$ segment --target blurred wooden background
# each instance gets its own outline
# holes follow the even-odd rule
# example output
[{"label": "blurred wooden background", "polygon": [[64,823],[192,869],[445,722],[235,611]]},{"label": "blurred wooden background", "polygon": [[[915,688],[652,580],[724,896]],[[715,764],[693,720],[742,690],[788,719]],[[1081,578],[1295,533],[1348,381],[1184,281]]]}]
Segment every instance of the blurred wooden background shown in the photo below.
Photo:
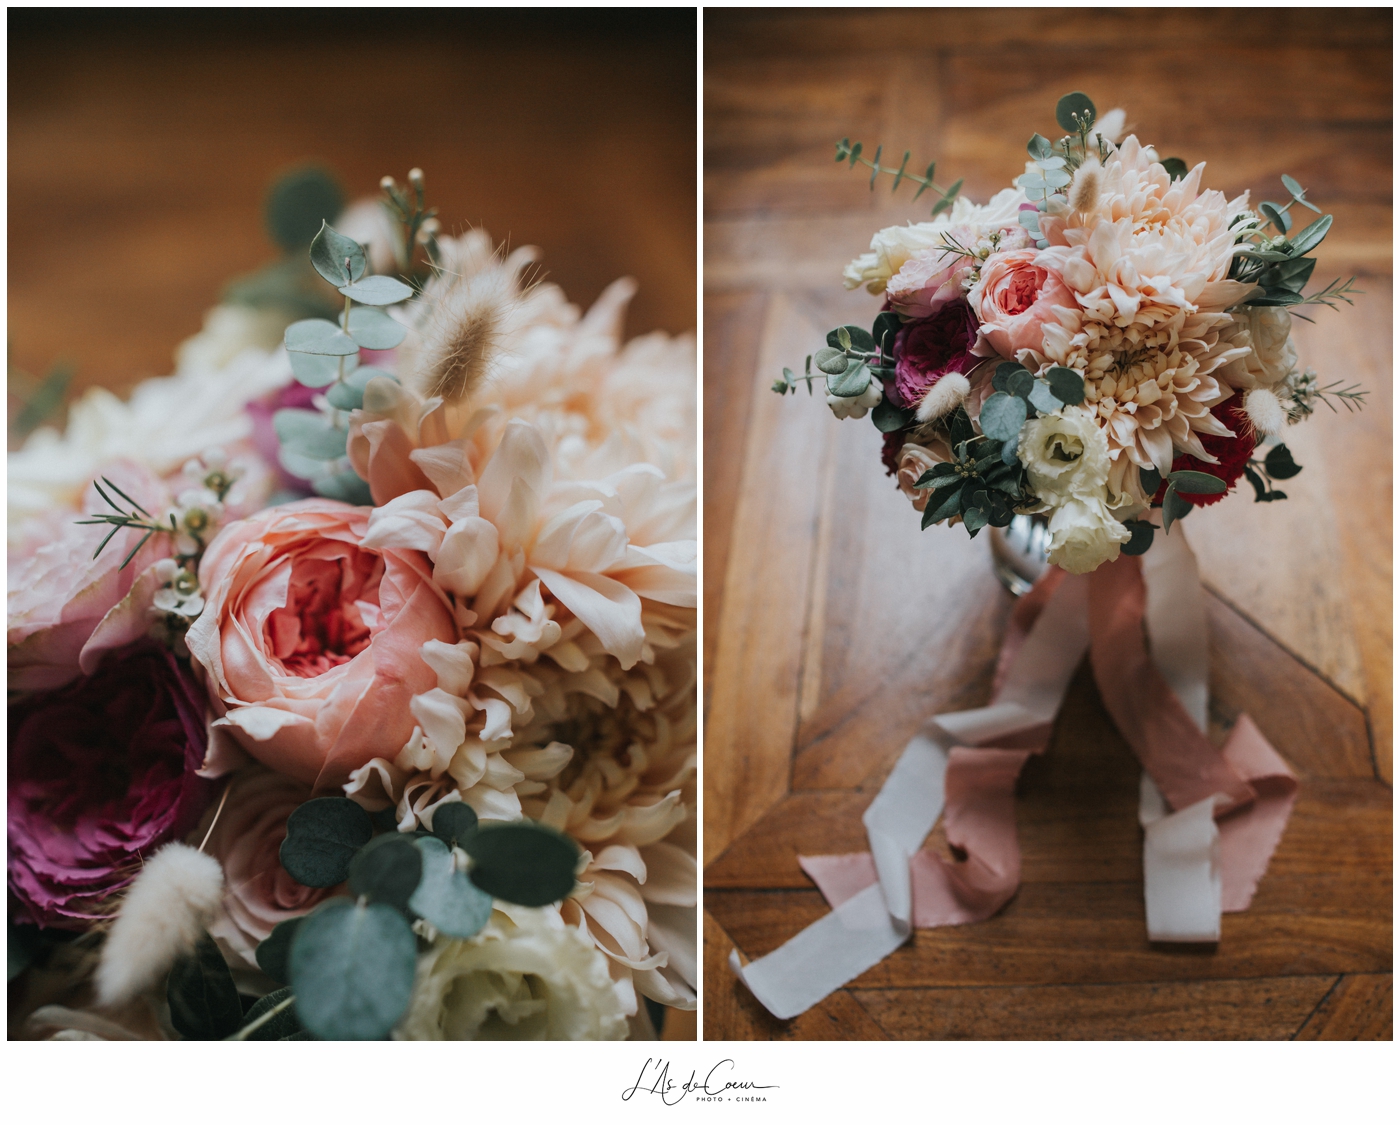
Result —
[{"label": "blurred wooden background", "polygon": [[33,10],[9,11],[9,336],[12,362],[36,375],[61,356],[77,363],[75,390],[95,382],[118,390],[146,376],[170,373],[174,345],[197,330],[227,281],[276,257],[262,224],[264,194],[280,171],[306,160],[320,161],[339,176],[350,198],[377,195],[380,177],[421,167],[446,232],[481,226],[498,241],[539,246],[544,273],[584,308],[619,275],[639,280],[627,331],[693,331],[696,324],[694,11],[502,12],[443,9]]},{"label": "blurred wooden background", "polygon": [[[696,324],[696,35],[694,10],[509,11],[434,9],[45,10],[9,11],[8,333],[11,363],[38,376],[61,358],[77,365],[70,397],[93,383],[122,392],[144,377],[170,373],[176,344],[198,330],[227,282],[279,256],[263,227],[263,199],[274,177],[290,166],[314,159],[338,175],[350,199],[377,195],[380,177],[420,166],[446,232],[481,226],[498,241],[539,246],[544,276],[585,309],[612,280],[628,274],[640,283],[627,320],[627,334],[693,332]],[[670,1012],[664,1038],[695,1038],[696,1013]]]},{"label": "blurred wooden background", "polygon": [[[707,1038],[1388,1038],[1391,1034],[1391,12],[1389,10],[1093,10],[707,11],[705,17],[705,755],[706,939],[704,1032]],[[879,227],[927,217],[929,204],[835,164],[833,142],[844,136],[939,165],[940,184],[965,176],[965,194],[982,201],[1022,171],[1028,135],[1051,132],[1056,98],[1082,88],[1103,111],[1122,105],[1137,135],[1191,164],[1206,159],[1208,186],[1279,199],[1279,173],[1295,176],[1336,223],[1319,253],[1316,284],[1359,273],[1358,306],[1295,324],[1299,351],[1327,379],[1360,382],[1371,392],[1363,415],[1322,414],[1286,434],[1303,473],[1287,483],[1288,502],[1256,506],[1248,488],[1185,524],[1212,594],[1213,722],[1218,731],[1247,709],[1300,776],[1302,795],[1250,912],[1226,916],[1218,949],[1150,945],[1143,923],[1136,768],[1082,668],[1046,757],[1027,766],[1018,795],[1024,884],[1002,913],[984,924],[920,932],[900,951],[795,1021],[772,1020],[725,967],[731,947],[757,958],[827,912],[795,856],[865,849],[859,816],[926,715],[983,704],[1010,601],[992,577],[985,538],[939,528],[926,533],[879,463],[880,435],[867,422],[838,423],[817,398],[779,399],[767,386],[839,323],[869,323],[877,299],[841,290],[840,271]]]}]

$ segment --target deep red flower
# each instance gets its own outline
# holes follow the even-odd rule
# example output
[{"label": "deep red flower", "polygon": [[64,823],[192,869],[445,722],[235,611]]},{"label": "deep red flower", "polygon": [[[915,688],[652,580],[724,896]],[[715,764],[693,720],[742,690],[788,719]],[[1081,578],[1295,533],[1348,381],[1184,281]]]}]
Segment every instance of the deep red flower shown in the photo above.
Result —
[{"label": "deep red flower", "polygon": [[899,456],[906,439],[906,431],[902,429],[884,434],[882,453],[882,461],[887,470],[887,475],[893,476],[897,474]]},{"label": "deep red flower", "polygon": [[[1212,408],[1211,413],[1228,428],[1234,431],[1235,436],[1227,437],[1203,434],[1198,435],[1205,450],[1219,460],[1219,464],[1211,464],[1186,454],[1178,454],[1172,464],[1172,471],[1190,470],[1206,473],[1225,481],[1227,487],[1224,492],[1213,494],[1198,494],[1181,491],[1180,495],[1194,505],[1207,506],[1220,500],[1231,491],[1242,474],[1256,444],[1256,436],[1253,428],[1241,406],[1242,396],[1236,395]],[[1159,487],[1152,501],[1154,506],[1161,505],[1167,486],[1165,480]]]},{"label": "deep red flower", "polygon": [[931,317],[910,322],[900,329],[895,339],[896,379],[887,385],[884,392],[893,404],[904,409],[916,407],[931,387],[947,373],[967,373],[982,360],[970,352],[976,341],[977,321],[967,300],[950,301]]},{"label": "deep red flower", "polygon": [[147,642],[108,655],[97,672],[56,690],[27,696],[9,708],[8,809],[8,885],[18,919],[49,927],[80,930],[102,915],[102,900],[134,879],[142,860],[162,844],[190,832],[206,806],[212,784],[196,776],[206,751],[205,696],[194,677],[164,648]]}]

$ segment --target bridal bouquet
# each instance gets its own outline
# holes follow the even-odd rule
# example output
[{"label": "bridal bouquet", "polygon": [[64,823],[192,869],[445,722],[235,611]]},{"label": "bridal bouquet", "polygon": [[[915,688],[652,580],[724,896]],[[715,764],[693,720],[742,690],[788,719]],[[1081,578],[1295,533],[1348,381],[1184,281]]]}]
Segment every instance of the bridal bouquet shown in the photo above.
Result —
[{"label": "bridal bouquet", "polygon": [[884,463],[928,525],[961,522],[973,536],[984,526],[1006,527],[1015,514],[1039,514],[1049,523],[1051,563],[1084,574],[1123,554],[1142,555],[1153,541],[1155,508],[1164,532],[1198,505],[1214,504],[1246,476],[1260,502],[1286,498],[1274,485],[1300,471],[1280,437],[1286,426],[1308,417],[1320,402],[1359,406],[1364,392],[1329,384],[1301,365],[1289,331],[1299,305],[1351,303],[1352,283],[1338,281],[1309,296],[1302,295],[1317,262],[1308,256],[1329,232],[1331,215],[1295,225],[1294,208],[1317,211],[1295,179],[1282,176],[1289,202],[1258,204],[1203,188],[1205,167],[1163,158],[1132,136],[1119,142],[1123,110],[1098,118],[1091,100],[1076,92],[1060,100],[1055,119],[1068,134],[1056,142],[1033,135],[1025,172],[983,206],[933,184],[934,165],[921,176],[907,172],[908,152],[897,170],[862,157],[860,143],[839,142],[836,160],[872,167],[871,187],[883,171],[939,195],[931,221],[883,229],[845,272],[845,283],[886,297],[870,332],[851,325],[833,330],[799,377],[787,368],[773,389],[782,394],[822,378],[830,407],[839,418],[870,416],[884,437]]},{"label": "bridal bouquet", "polygon": [[176,374],[140,384],[127,402],[94,388],[72,406],[65,431],[39,427],[9,459],[9,977],[28,971],[29,1032],[68,1038],[621,1038],[650,1030],[664,1006],[695,1007],[696,769],[694,346],[690,339],[619,339],[631,283],[615,282],[582,317],[556,287],[523,279],[534,251],[499,252],[484,233],[444,236],[415,169],[404,186],[386,177],[381,198],[345,210],[324,175],[295,175],[273,191],[268,217],[285,259],[238,283],[179,354]]},{"label": "bridal bouquet", "polygon": [[[1258,204],[1203,188],[1204,166],[1164,158],[1123,132],[1122,110],[1099,117],[1087,96],[1073,92],[1056,106],[1062,139],[1031,136],[1025,173],[983,206],[936,187],[933,164],[921,175],[862,158],[860,144],[838,143],[838,160],[913,181],[939,196],[930,222],[883,229],[845,272],[846,283],[886,296],[871,330],[838,326],[799,376],[785,369],[777,393],[823,379],[828,404],[839,418],[870,416],[884,436],[884,463],[928,525],[961,522],[971,535],[1030,517],[1048,523],[1050,564],[1013,610],[986,706],[934,714],[918,729],[863,816],[869,852],[799,859],[833,910],[767,956],[731,967],[767,1008],[784,1019],[802,1012],[897,949],[915,929],[984,922],[1010,902],[1020,883],[1020,857],[1014,802],[1016,780],[1029,756],[1045,752],[1076,667],[1087,656],[1104,708],[1143,768],[1139,794],[1146,932],[1153,942],[1219,942],[1222,914],[1246,910],[1288,823],[1297,788],[1292,771],[1248,715],[1239,714],[1221,746],[1209,734],[1209,628],[1197,563],[1176,522],[1249,479],[1258,502],[1285,499],[1274,484],[1300,472],[1279,435],[1322,403],[1358,408],[1365,392],[1320,382],[1300,361],[1289,336],[1301,305],[1350,303],[1351,281],[1304,296],[1330,216],[1302,224],[1298,216],[1314,207],[1299,184],[1283,176],[1289,202]],[[941,819],[952,859],[924,841]]]}]

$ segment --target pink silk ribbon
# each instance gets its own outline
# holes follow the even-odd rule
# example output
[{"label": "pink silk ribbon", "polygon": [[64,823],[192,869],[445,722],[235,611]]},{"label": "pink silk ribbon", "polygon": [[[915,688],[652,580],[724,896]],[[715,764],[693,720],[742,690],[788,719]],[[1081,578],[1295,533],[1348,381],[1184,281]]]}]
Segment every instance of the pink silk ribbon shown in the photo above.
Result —
[{"label": "pink silk ribbon", "polygon": [[[1052,568],[1016,606],[998,661],[992,703],[986,708],[935,717],[910,747],[865,818],[875,854],[798,857],[834,911],[770,955],[743,966],[734,955],[730,964],[764,1004],[782,1019],[799,1013],[895,949],[915,929],[987,920],[1013,897],[1020,882],[1020,854],[1015,825],[1014,786],[1025,761],[1047,748],[1053,715],[1068,685],[1069,673],[1047,667],[1057,659],[1072,672],[1086,647],[1105,707],[1145,770],[1140,815],[1145,828],[1144,871],[1149,937],[1170,941],[1213,941],[1219,939],[1219,913],[1246,909],[1287,823],[1296,793],[1295,778],[1249,717],[1241,714],[1223,748],[1214,748],[1204,732],[1204,606],[1193,558],[1179,531],[1175,543],[1162,549],[1154,574],[1199,622],[1183,636],[1167,636],[1178,624],[1160,617],[1163,650],[1177,642],[1176,654],[1158,654],[1160,671],[1148,646],[1148,592],[1140,558],[1123,556],[1081,579]],[[942,802],[944,831],[949,845],[966,857],[953,861],[910,842],[924,825],[910,825],[908,801],[887,793],[908,787],[898,778],[908,756],[943,744],[942,792],[932,783],[924,799]],[[888,819],[904,817],[904,852],[892,840]],[[1198,696],[1196,720],[1176,691]],[[956,739],[960,730],[980,735],[964,746]],[[1196,684],[1168,680],[1168,667]],[[907,862],[907,884],[893,869]]]}]

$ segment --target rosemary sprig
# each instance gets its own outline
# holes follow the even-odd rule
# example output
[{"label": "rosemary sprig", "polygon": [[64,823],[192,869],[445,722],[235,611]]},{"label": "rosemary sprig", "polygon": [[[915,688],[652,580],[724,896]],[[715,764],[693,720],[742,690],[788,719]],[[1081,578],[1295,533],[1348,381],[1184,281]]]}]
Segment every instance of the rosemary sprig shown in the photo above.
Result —
[{"label": "rosemary sprig", "polygon": [[[174,514],[170,513],[170,527],[158,522],[138,503],[126,494],[108,478],[104,476],[101,484],[94,482],[94,486],[101,497],[113,509],[113,513],[94,514],[89,518],[75,522],[85,525],[111,524],[111,531],[105,536],[92,557],[96,559],[119,531],[128,528],[142,530],[146,533],[121,563],[119,569],[124,569],[154,534],[167,532],[173,534],[179,533]],[[109,489],[132,507],[130,511],[123,509],[101,487],[105,483]]]}]

